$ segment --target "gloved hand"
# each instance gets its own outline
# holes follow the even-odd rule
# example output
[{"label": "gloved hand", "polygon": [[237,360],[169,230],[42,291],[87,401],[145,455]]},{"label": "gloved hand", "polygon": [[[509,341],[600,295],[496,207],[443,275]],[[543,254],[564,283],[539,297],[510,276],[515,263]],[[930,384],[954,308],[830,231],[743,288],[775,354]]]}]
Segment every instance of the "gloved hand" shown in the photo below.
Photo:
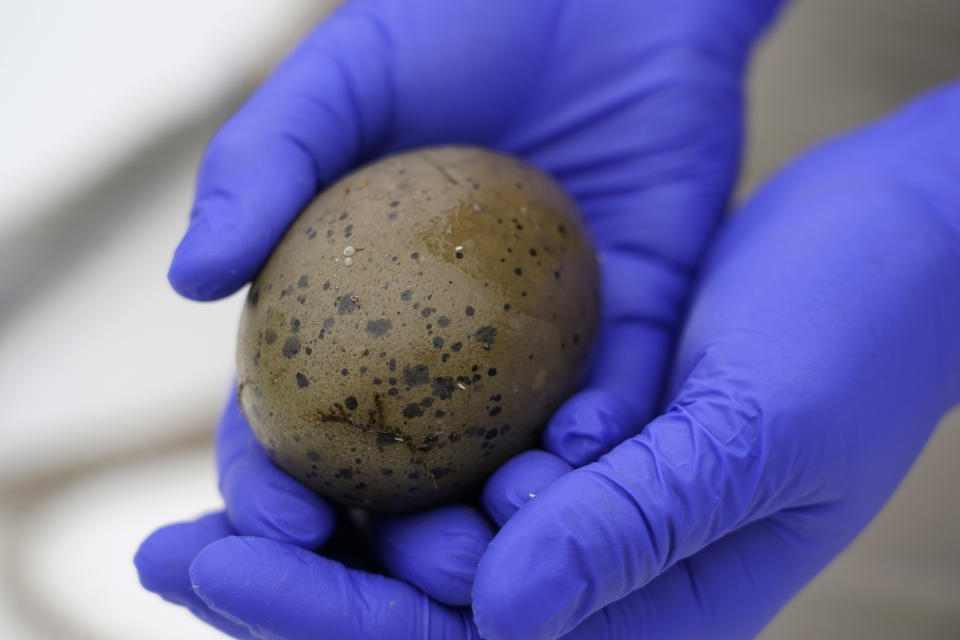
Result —
[{"label": "gloved hand", "polygon": [[[741,638],[757,633],[782,605],[855,537],[891,494],[943,414],[960,399],[960,147],[943,143],[960,135],[960,87],[958,83],[927,95],[892,117],[813,151],[770,182],[729,225],[709,258],[679,346],[668,411],[598,461],[563,475],[548,452],[528,452],[510,462],[491,480],[485,498],[493,513],[510,517],[481,560],[473,591],[475,619],[483,638],[555,638],[572,629],[567,638]],[[462,612],[442,608],[402,583],[350,570],[290,545],[258,539],[228,537],[210,544],[193,559],[189,572],[204,603],[255,628],[256,637],[320,638],[329,628],[334,637],[478,637]],[[158,533],[154,541],[201,539],[202,526],[188,523]],[[537,495],[517,510],[511,505],[518,485]],[[365,617],[351,616],[358,600]],[[202,542],[216,541],[223,532],[212,532]]]},{"label": "gloved hand", "polygon": [[[739,158],[742,72],[749,46],[780,0],[685,0],[665,6],[653,2],[611,1],[602,7],[573,2],[477,2],[456,3],[352,1],[319,27],[212,141],[201,168],[191,224],[170,268],[171,284],[187,297],[211,299],[231,293],[254,276],[289,222],[317,190],[354,165],[394,150],[440,142],[478,143],[518,154],[556,176],[579,203],[602,258],[603,324],[586,390],[569,400],[548,425],[544,442],[569,463],[583,464],[635,432],[654,414],[671,340],[701,252],[723,206]],[[332,509],[267,462],[243,421],[225,419],[219,448],[221,481],[231,531],[313,548],[328,536],[335,520]],[[475,564],[492,533],[476,512],[462,509],[425,514],[379,524],[375,538],[385,567],[443,602],[466,605]],[[448,533],[447,557],[436,552],[435,531]],[[468,554],[449,540],[467,538],[474,545]],[[419,535],[420,546],[392,542]],[[548,469],[570,468],[566,461],[552,460]],[[419,548],[432,551],[423,563]]]},{"label": "gloved hand", "polygon": [[[763,188],[721,234],[707,260],[679,345],[666,412],[597,461],[550,481],[542,460],[519,456],[498,471],[487,487],[486,504],[504,525],[480,561],[473,592],[473,610],[481,635],[489,640],[555,638],[570,630],[576,638],[747,638],[757,633],[784,604],[864,528],[897,486],[941,417],[960,400],[960,147],[947,141],[960,139],[960,81],[921,98],[895,115],[806,155]],[[537,495],[516,510],[517,487]]]},{"label": "gloved hand", "polygon": [[[607,0],[601,4],[550,0],[469,0],[460,2],[353,0],[320,25],[212,140],[201,165],[190,227],[177,250],[168,277],[184,296],[205,301],[227,295],[252,280],[290,222],[318,190],[356,165],[396,150],[437,143],[474,143],[516,154],[552,174],[578,202],[602,259],[603,322],[588,392],[571,400],[549,428],[547,438],[580,462],[591,459],[655,413],[670,345],[698,260],[724,206],[740,158],[743,69],[751,43],[780,0],[680,0],[666,4],[644,0]],[[570,422],[591,422],[589,435]]]}]

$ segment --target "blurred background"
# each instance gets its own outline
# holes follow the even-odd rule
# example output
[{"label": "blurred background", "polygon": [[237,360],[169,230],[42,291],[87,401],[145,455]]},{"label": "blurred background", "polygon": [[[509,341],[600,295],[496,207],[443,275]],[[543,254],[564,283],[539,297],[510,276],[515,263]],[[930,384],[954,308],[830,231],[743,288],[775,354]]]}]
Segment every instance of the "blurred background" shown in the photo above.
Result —
[{"label": "blurred background", "polygon": [[[0,637],[22,639],[206,639],[223,637],[139,587],[131,558],[141,539],[157,525],[218,507],[210,432],[231,376],[239,296],[210,305],[179,300],[164,281],[167,265],[189,211],[194,171],[206,140],[279,59],[333,4],[320,0],[220,0],[132,3],[121,0],[48,1],[0,5],[0,334]],[[954,0],[799,0],[761,47],[750,82],[750,140],[738,197],[743,197],[776,167],[822,137],[883,114],[931,84],[960,75],[960,4]],[[779,615],[762,636],[767,640],[809,638],[880,639],[960,637],[960,469],[960,411],[943,421],[905,483],[867,531]]]}]

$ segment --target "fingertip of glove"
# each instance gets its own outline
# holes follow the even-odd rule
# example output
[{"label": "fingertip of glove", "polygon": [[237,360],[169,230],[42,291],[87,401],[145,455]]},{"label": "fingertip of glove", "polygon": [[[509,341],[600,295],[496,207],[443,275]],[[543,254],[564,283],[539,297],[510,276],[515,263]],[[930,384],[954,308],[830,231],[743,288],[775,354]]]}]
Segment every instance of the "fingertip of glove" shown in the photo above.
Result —
[{"label": "fingertip of glove", "polygon": [[255,547],[256,539],[237,536],[231,536],[212,542],[198,552],[189,566],[188,573],[192,590],[205,603],[219,612],[222,608],[222,603],[236,595],[234,591],[238,588],[242,588],[243,580],[238,580],[242,572],[255,565],[257,560]]},{"label": "fingertip of glove", "polygon": [[332,533],[335,523],[335,513],[325,500],[278,468],[263,454],[250,454],[237,460],[222,477],[221,488],[231,521],[241,534],[261,537],[306,548],[313,548],[322,544]]},{"label": "fingertip of glove", "polygon": [[175,594],[182,590],[184,579],[184,568],[189,565],[197,550],[213,540],[231,533],[229,524],[222,511],[204,516],[193,522],[182,522],[165,526],[151,533],[140,545],[134,556],[133,562],[142,586],[148,590],[161,595]]},{"label": "fingertip of glove", "polygon": [[598,458],[631,434],[635,426],[631,411],[617,395],[603,389],[588,389],[577,394],[566,401],[552,417],[544,433],[544,447],[577,468]]},{"label": "fingertip of glove", "polygon": [[422,513],[385,519],[377,526],[376,545],[381,560],[392,574],[414,584],[435,600],[452,606],[464,606],[470,604],[470,594],[477,565],[494,533],[489,523],[479,511],[465,505],[453,505]]},{"label": "fingertip of glove", "polygon": [[537,449],[533,449],[519,454],[497,469],[485,485],[482,496],[482,503],[485,511],[497,525],[501,526],[520,508],[556,479],[572,470],[571,466],[564,460],[549,452]]},{"label": "fingertip of glove", "polygon": [[[252,533],[305,548],[315,548],[324,543],[332,533],[335,523],[335,516],[330,506],[310,491],[310,495],[279,494],[272,497],[270,507],[258,521],[267,527],[266,531]],[[309,490],[296,492],[300,494]]]},{"label": "fingertip of glove", "polygon": [[175,291],[183,297],[197,301],[212,301],[228,296],[242,287],[251,278],[252,270],[248,265],[243,264],[238,256],[248,259],[249,255],[241,251],[231,251],[232,242],[222,233],[213,233],[205,217],[201,217],[192,221],[186,233],[175,250],[167,276],[169,282]]},{"label": "fingertip of glove", "polygon": [[166,527],[152,533],[141,543],[134,556],[133,560],[141,585],[149,591],[160,594],[169,591],[173,582],[171,573],[172,565],[169,561],[167,538]]}]

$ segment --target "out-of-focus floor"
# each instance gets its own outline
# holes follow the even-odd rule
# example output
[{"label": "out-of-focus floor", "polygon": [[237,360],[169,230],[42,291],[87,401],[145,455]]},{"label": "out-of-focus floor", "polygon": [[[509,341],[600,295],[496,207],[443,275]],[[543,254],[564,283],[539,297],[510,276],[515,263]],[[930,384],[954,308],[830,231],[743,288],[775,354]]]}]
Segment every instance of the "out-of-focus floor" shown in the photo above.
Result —
[{"label": "out-of-focus floor", "polygon": [[[192,516],[217,505],[209,437],[220,399],[229,382],[238,299],[202,306],[177,299],[164,282],[166,264],[188,212],[195,165],[206,138],[263,73],[330,3],[292,0],[279,5],[267,0],[172,0],[163,6],[107,0],[76,4],[63,1],[0,8],[0,81],[21,91],[0,103],[0,138],[19,155],[0,161],[0,477],[0,637],[30,640],[213,639],[220,635],[139,588],[130,558],[141,538],[158,523]],[[960,4],[954,0],[800,0],[760,51],[751,82],[750,140],[740,192],[744,194],[801,149],[830,134],[888,111],[919,90],[960,74]],[[960,411],[941,425],[903,486],[866,532],[792,602],[764,632],[763,640],[831,638],[874,640],[960,637],[960,432]],[[82,78],[64,71],[65,59],[58,46],[88,65]],[[30,52],[32,65],[3,66],[11,51]],[[48,43],[26,43],[38,33],[47,33]],[[72,124],[61,121],[66,97]],[[103,38],[79,38],[85,28]],[[52,148],[59,158],[44,164]]]}]

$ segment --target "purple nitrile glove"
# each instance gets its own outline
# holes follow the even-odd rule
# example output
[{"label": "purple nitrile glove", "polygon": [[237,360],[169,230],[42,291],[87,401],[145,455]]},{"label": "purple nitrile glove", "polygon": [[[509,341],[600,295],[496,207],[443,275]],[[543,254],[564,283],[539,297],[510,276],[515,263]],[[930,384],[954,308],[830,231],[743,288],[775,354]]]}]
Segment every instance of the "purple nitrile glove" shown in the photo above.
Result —
[{"label": "purple nitrile glove", "polygon": [[[654,414],[669,348],[697,263],[723,209],[739,162],[742,124],[742,78],[749,47],[780,0],[679,0],[670,3],[630,0],[594,2],[475,0],[457,2],[353,0],[322,23],[211,141],[200,169],[190,227],[177,250],[169,274],[172,285],[187,297],[206,300],[228,295],[251,280],[293,219],[320,188],[357,164],[405,148],[440,143],[480,144],[515,154],[552,174],[578,202],[602,260],[603,321],[587,396],[571,400],[549,430],[577,462],[589,460],[630,433],[623,430]],[[603,421],[605,432],[575,426],[609,406],[617,418]],[[606,375],[625,359],[631,363],[629,377]]]},{"label": "purple nitrile glove", "polygon": [[[544,459],[516,459],[493,475],[484,498],[489,511],[504,525],[482,558],[475,577],[473,608],[480,633],[489,640],[556,638],[575,628],[574,637],[590,624],[594,638],[747,638],[757,633],[789,599],[860,532],[893,492],[940,419],[960,397],[960,82],[923,97],[891,118],[811,152],[763,188],[731,223],[710,255],[679,345],[667,410],[598,461],[549,481]],[[516,511],[516,486],[536,495]]]},{"label": "purple nitrile glove", "polygon": [[[201,167],[191,225],[171,265],[170,280],[187,297],[210,300],[233,292],[254,276],[288,224],[317,190],[357,164],[387,152],[434,143],[462,142],[484,145],[517,154],[555,176],[580,205],[602,259],[603,323],[586,389],[569,400],[549,424],[544,442],[574,465],[587,462],[638,430],[654,413],[672,338],[700,255],[724,205],[739,160],[742,110],[741,81],[749,48],[780,0],[681,0],[670,4],[630,0],[595,3],[546,1],[384,2],[359,0],[347,4],[319,27],[211,142]],[[333,510],[270,464],[232,404],[222,420],[219,442],[221,486],[233,531],[310,549],[322,544],[334,525]],[[386,569],[447,604],[466,605],[475,564],[493,533],[476,511],[455,507],[378,524],[373,540]],[[392,544],[397,535],[416,537],[416,544]],[[150,560],[139,563],[143,576],[154,571]],[[432,550],[424,560],[416,549]]]},{"label": "purple nitrile glove", "polygon": [[[889,497],[941,416],[960,399],[960,183],[960,146],[943,142],[960,138],[960,87],[958,83],[925,96],[896,115],[811,152],[770,182],[729,225],[707,261],[679,346],[668,411],[598,461],[568,473],[548,452],[525,452],[503,467],[490,481],[484,500],[499,520],[510,518],[484,554],[474,583],[474,623],[462,609],[445,608],[403,582],[354,570],[293,546],[264,539],[225,537],[200,521],[159,531],[140,552],[173,563],[165,572],[140,564],[145,583],[175,583],[187,570],[201,602],[258,638],[557,638],[592,640],[636,638],[745,638],[757,633],[784,603],[851,541]],[[527,489],[535,495],[516,511]]]}]

